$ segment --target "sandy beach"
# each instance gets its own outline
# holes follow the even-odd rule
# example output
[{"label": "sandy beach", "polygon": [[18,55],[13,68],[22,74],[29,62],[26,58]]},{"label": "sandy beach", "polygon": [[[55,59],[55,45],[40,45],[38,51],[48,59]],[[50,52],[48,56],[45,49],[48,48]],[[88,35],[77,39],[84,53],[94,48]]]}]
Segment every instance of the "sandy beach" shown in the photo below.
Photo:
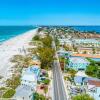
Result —
[{"label": "sandy beach", "polygon": [[7,77],[9,74],[9,70],[12,66],[12,63],[10,62],[10,58],[14,57],[12,56],[17,54],[24,53],[19,51],[26,48],[27,48],[28,44],[32,38],[37,32],[37,29],[32,29],[34,30],[31,30],[15,37],[10,39],[6,41],[0,45],[0,76],[3,76],[4,78],[8,78]]}]

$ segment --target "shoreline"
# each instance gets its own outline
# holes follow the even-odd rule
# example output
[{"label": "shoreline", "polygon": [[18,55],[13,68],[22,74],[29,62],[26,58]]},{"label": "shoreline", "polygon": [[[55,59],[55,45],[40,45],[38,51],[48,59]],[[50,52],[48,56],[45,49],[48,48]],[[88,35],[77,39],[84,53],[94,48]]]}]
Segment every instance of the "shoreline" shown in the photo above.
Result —
[{"label": "shoreline", "polygon": [[10,59],[14,56],[12,55],[21,54],[19,50],[20,49],[26,48],[25,49],[28,47],[28,43],[30,42],[32,38],[37,32],[38,27],[37,29],[36,27],[36,29],[30,30],[24,33],[10,39],[4,42],[0,45],[0,76],[3,76],[5,78],[6,76],[6,79],[9,74],[9,70],[12,66],[13,65],[10,61]]}]

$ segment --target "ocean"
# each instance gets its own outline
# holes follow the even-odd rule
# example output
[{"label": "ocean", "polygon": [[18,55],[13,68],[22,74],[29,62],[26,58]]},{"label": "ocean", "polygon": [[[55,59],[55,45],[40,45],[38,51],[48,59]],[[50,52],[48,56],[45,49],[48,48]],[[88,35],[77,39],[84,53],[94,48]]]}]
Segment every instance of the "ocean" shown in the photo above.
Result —
[{"label": "ocean", "polygon": [[[34,29],[37,27],[29,26],[0,26],[0,44],[5,41],[11,38],[24,33],[27,31],[32,30],[30,29]],[[81,31],[94,31],[99,33],[100,35],[100,26],[71,26],[75,29]]]},{"label": "ocean", "polygon": [[86,31],[93,32],[98,32],[96,33],[100,34],[100,26],[72,26],[75,30],[82,31],[83,32],[84,31],[88,32]]},{"label": "ocean", "polygon": [[16,36],[24,33],[28,31],[36,28],[37,27],[29,26],[0,26],[0,44],[5,41]]}]

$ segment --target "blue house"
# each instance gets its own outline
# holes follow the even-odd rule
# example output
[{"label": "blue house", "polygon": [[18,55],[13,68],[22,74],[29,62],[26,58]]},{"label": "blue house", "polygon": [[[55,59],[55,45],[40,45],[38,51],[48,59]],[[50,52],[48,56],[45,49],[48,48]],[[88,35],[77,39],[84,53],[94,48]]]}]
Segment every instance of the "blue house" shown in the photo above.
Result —
[{"label": "blue house", "polygon": [[68,67],[73,69],[77,71],[80,70],[86,70],[86,67],[91,63],[89,62],[84,58],[82,57],[69,57],[69,62]]}]

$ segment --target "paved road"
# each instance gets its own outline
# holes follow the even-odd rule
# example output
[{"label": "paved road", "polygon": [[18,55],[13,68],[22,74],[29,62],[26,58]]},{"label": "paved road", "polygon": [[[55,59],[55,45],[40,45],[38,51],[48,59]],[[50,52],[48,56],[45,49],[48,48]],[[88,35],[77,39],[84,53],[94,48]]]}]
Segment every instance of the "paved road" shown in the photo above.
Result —
[{"label": "paved road", "polygon": [[[61,73],[60,65],[58,60],[54,60],[53,69],[53,79],[54,93],[54,100],[67,100],[67,99],[64,86],[62,78],[62,71]],[[55,44],[53,41],[53,48],[55,48],[56,50]],[[55,56],[57,58],[58,58],[56,53]]]}]

